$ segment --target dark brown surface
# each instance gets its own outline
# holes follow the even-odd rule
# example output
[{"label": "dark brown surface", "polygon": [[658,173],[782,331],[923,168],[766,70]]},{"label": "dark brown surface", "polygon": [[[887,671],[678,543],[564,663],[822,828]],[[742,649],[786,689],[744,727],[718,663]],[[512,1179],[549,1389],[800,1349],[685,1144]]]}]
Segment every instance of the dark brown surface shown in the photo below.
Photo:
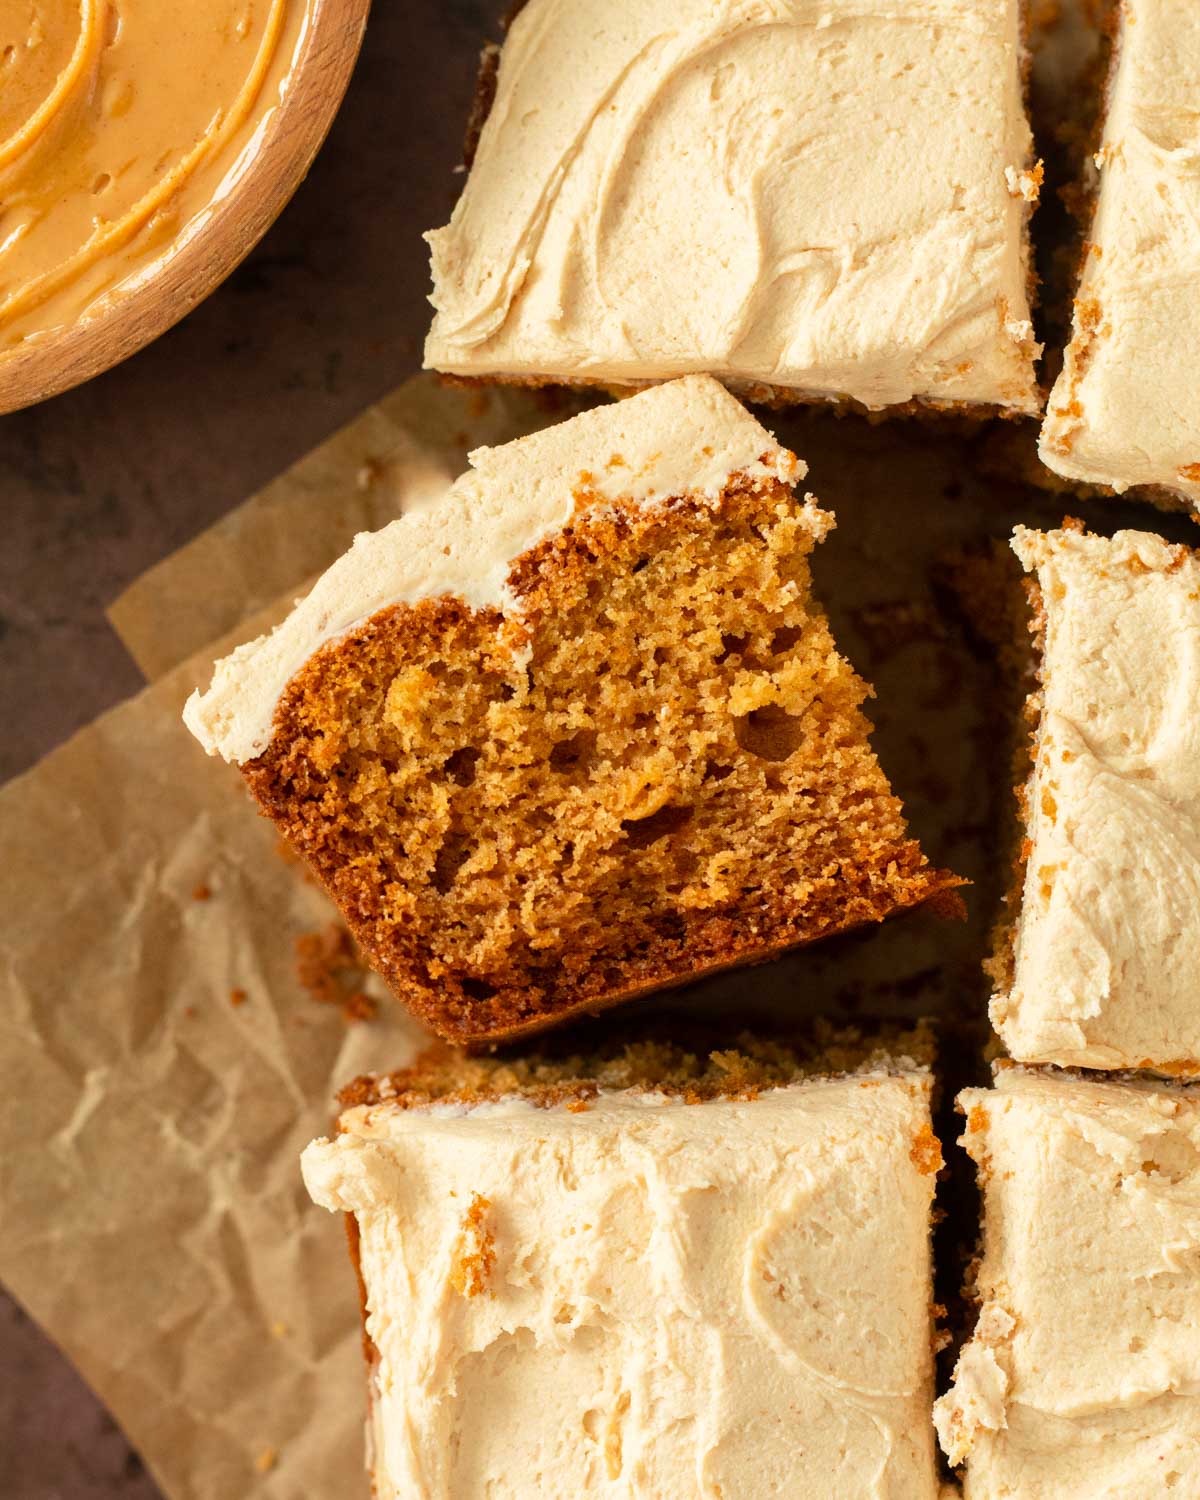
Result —
[{"label": "dark brown surface", "polygon": [[[417,368],[428,314],[426,249],[419,232],[446,219],[458,189],[457,164],[482,38],[494,30],[503,0],[407,0],[377,4],[343,110],[306,183],[251,258],[186,321],[130,362],[68,395],[0,421],[0,486],[6,539],[0,562],[0,780],[17,774],[79,727],[142,685],[138,673],[104,620],[103,607],[145,568],[165,556]],[[159,1493],[104,1412],[63,1359],[6,1298],[0,1301],[0,1493],[8,1500],[150,1500]]]}]

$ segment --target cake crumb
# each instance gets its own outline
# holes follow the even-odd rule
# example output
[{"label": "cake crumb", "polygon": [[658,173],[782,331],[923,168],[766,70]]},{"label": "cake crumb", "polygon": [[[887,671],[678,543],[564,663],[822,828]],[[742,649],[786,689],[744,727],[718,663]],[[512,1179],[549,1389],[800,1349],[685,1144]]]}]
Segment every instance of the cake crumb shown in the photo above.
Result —
[{"label": "cake crumb", "polygon": [[281,1320],[275,1320],[270,1326],[270,1332],[273,1337],[280,1340],[286,1337],[290,1334],[290,1328],[288,1324]]},{"label": "cake crumb", "polygon": [[[801,943],[926,902],[959,881],[926,863],[875,760],[859,705],[870,691],[847,667],[808,591],[808,556],[827,522],[773,485],[756,485],[720,501],[597,509],[520,555],[508,580],[539,643],[516,677],[495,616],[443,601],[433,614],[388,611],[319,654],[291,681],[270,751],[242,768],[253,794],[309,854],[402,1001],[444,1036],[471,1043],[538,1027],[564,1012],[606,1008],[631,985],[658,988],[700,970]],[[365,983],[343,974],[358,962],[343,928],[303,938],[298,955],[305,987],[358,1020]],[[555,897],[528,910],[528,882],[536,877]],[[611,454],[607,447],[575,476],[588,486]],[[645,960],[627,946],[642,930],[656,934]],[[743,586],[751,557],[762,571],[750,600]],[[525,738],[546,715],[544,739],[530,755]],[[558,724],[550,702],[571,702],[569,720]],[[624,748],[599,751],[609,726]],[[962,902],[954,897],[936,908],[959,916]]]},{"label": "cake crumb", "polygon": [[376,484],[383,475],[384,467],[379,459],[368,456],[361,465],[356,474],[356,487],[360,492],[369,490]]},{"label": "cake crumb", "polygon": [[945,1165],[940,1143],[928,1124],[923,1124],[910,1149],[910,1158],[921,1175],[935,1175]]},{"label": "cake crumb", "polygon": [[370,1021],[377,1012],[377,1002],[368,995],[363,987],[366,971],[359,958],[349,931],[338,923],[331,923],[319,931],[301,934],[296,940],[296,972],[300,983],[316,1003],[337,1006],[348,1023]]},{"label": "cake crumb", "polygon": [[1031,204],[1035,204],[1039,201],[1040,193],[1044,180],[1044,163],[1039,159],[1031,169],[1020,171],[1011,165],[1005,168],[1006,182],[1010,193],[1015,197],[1019,197]]},{"label": "cake crumb", "polygon": [[347,996],[342,1007],[343,1016],[349,1022],[363,1022],[373,1020],[377,1013],[379,1003],[363,991],[359,990]]},{"label": "cake crumb", "polygon": [[615,1408],[605,1436],[604,1449],[607,1473],[610,1480],[620,1479],[623,1469],[623,1453],[622,1424],[631,1404],[631,1396],[629,1391],[622,1391]]},{"label": "cake crumb", "polygon": [[948,1310],[945,1304],[934,1301],[931,1305],[931,1314],[933,1325],[931,1344],[932,1352],[935,1358],[954,1344],[954,1337],[945,1325],[949,1316]]},{"label": "cake crumb", "polygon": [[454,1252],[450,1278],[451,1284],[459,1294],[472,1299],[488,1290],[495,1259],[494,1237],[486,1222],[491,1206],[490,1200],[474,1192],[470,1206],[464,1216]]},{"label": "cake crumb", "polygon": [[278,1461],[278,1451],[273,1447],[268,1446],[262,1449],[255,1460],[254,1467],[258,1473],[265,1474],[274,1469]]}]

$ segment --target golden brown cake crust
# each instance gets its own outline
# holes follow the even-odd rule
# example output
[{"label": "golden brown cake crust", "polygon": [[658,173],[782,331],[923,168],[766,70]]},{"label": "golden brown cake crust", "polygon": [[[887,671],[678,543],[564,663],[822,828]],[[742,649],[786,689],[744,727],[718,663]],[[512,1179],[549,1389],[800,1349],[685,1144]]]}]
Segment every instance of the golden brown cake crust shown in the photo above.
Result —
[{"label": "golden brown cake crust", "polygon": [[477,1056],[437,1043],[402,1070],[358,1078],[338,1094],[342,1110],[385,1103],[402,1109],[420,1109],[439,1104],[470,1106],[518,1096],[542,1108],[585,1109],[602,1092],[636,1092],[664,1094],[694,1105],[722,1098],[751,1099],[764,1091],[811,1079],[890,1070],[900,1064],[931,1067],[935,1049],[933,1033],[924,1022],[910,1028],[886,1027],[866,1034],[854,1028],[837,1029],[819,1022],[811,1031],[780,1036],[745,1033],[732,1037],[732,1045],[717,1045],[711,1033],[700,1030],[681,1041],[675,1027],[670,1040],[652,1034],[632,1041],[611,1036],[587,1051],[570,1050],[565,1043],[512,1055]]},{"label": "golden brown cake crust", "polygon": [[500,57],[500,47],[488,42],[481,51],[475,92],[465,131],[463,149],[463,165],[468,171],[474,160],[482,130],[491,111],[495,96]]},{"label": "golden brown cake crust", "polygon": [[1004,910],[992,933],[992,953],[982,966],[995,992],[1006,992],[1012,985],[1015,960],[1015,941],[1031,844],[1028,834],[1030,797],[1035,769],[1035,755],[1041,720],[1046,624],[1045,602],[1040,588],[1035,579],[1022,579],[1019,587],[1028,607],[1014,619],[1013,639],[1008,664],[1009,675],[1033,679],[1034,686],[1024,700],[1022,718],[1026,730],[1017,734],[1013,749],[1014,792],[1016,817],[1013,825],[1009,883],[1004,898]]},{"label": "golden brown cake crust", "polygon": [[508,618],[446,597],[388,609],[314,656],[287,687],[268,751],[242,769],[255,796],[333,895],[359,943],[405,1003],[441,1036],[462,1043],[490,1043],[850,929],[948,894],[960,881],[927,865],[871,752],[860,704],[868,690],[836,652],[824,618],[807,597],[812,523],[781,484],[730,489],[716,508],[693,500],[592,509],[581,491],[579,520],[517,560],[508,583],[521,605]]},{"label": "golden brown cake crust", "polygon": [[[940,417],[982,423],[999,418],[1011,421],[1029,421],[1031,413],[998,404],[930,400],[920,397],[880,408],[867,406],[849,396],[836,397],[807,393],[792,387],[722,376],[721,381],[738,399],[776,412],[800,406],[810,406],[859,415],[873,422],[916,416],[932,420]],[[665,382],[651,379],[616,384],[610,381],[551,375],[493,373],[473,377],[440,370],[436,375],[440,383],[461,389],[485,389],[499,384],[532,390],[602,392],[618,399]],[[1037,280],[1031,271],[1029,284],[1032,292]]]},{"label": "golden brown cake crust", "polygon": [[361,1261],[361,1236],[358,1220],[355,1214],[347,1212],[342,1216],[350,1258],[355,1274],[362,1324],[362,1345],[364,1358],[369,1366],[376,1362],[378,1356],[376,1348],[367,1331],[368,1297]]}]

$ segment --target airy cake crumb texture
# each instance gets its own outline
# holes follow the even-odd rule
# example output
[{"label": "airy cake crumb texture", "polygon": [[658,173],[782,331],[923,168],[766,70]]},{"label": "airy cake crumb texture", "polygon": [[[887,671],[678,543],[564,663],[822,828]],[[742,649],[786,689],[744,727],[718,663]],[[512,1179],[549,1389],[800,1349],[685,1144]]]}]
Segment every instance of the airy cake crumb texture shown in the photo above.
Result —
[{"label": "airy cake crumb texture", "polygon": [[439,1033],[457,1041],[488,1040],[887,916],[958,883],[927,865],[872,754],[860,705],[869,691],[836,651],[825,619],[809,599],[808,554],[824,519],[774,481],[727,491],[719,507],[696,501],[596,508],[518,560],[509,583],[521,606],[507,617],[446,597],[390,608],[316,655],[288,685],[268,751],[243,769],[255,795],[332,892],[360,942],[400,996]]}]

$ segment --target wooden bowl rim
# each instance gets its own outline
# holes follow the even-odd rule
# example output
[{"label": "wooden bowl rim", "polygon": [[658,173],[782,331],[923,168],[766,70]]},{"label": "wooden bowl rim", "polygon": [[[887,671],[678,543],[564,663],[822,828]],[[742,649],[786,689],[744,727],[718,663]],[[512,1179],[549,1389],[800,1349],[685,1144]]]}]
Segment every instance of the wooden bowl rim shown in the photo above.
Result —
[{"label": "wooden bowl rim", "polygon": [[205,224],[140,287],[102,306],[95,314],[35,341],[27,350],[0,356],[0,415],[11,413],[68,390],[117,365],[174,326],[221,284],[255,247],[298,188],[329,131],[346,92],[365,31],[371,0],[303,0],[308,13],[289,86],[263,136],[255,157],[228,195],[211,210]]}]

